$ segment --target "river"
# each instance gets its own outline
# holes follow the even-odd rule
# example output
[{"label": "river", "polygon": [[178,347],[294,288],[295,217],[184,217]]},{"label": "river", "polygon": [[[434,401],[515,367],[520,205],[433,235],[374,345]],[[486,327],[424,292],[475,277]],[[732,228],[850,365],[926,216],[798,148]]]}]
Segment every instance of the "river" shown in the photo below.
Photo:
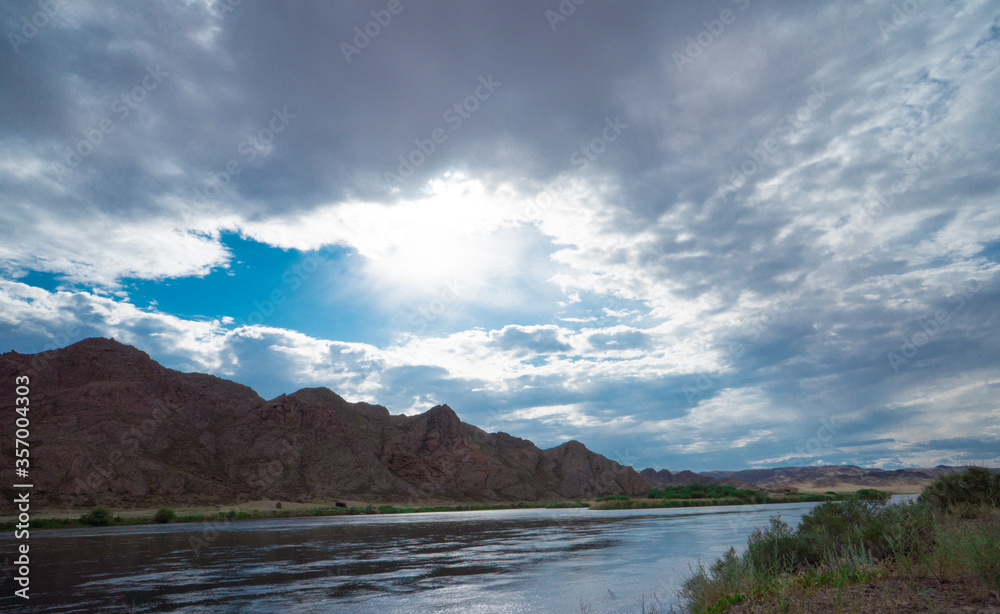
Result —
[{"label": "river", "polygon": [[[649,611],[669,612],[678,602],[676,592],[697,561],[710,562],[731,546],[743,547],[752,528],[766,526],[772,514],[795,526],[813,504],[779,505],[610,511],[553,509],[327,517],[31,531],[31,601],[13,597],[11,587],[0,598],[0,610],[21,612],[320,613],[416,613],[425,612],[501,614],[578,612],[613,613]],[[0,537],[5,552],[11,552],[12,535]]]}]

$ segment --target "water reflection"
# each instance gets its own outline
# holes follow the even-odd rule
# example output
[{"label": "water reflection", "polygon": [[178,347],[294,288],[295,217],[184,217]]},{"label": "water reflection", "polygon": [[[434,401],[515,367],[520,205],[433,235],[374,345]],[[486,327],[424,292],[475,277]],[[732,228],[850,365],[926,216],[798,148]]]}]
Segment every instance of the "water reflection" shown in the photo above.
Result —
[{"label": "water reflection", "polygon": [[766,525],[771,514],[795,525],[812,504],[620,511],[560,510],[528,510],[246,521],[198,525],[184,524],[43,531],[32,532],[32,607],[23,608],[23,600],[3,596],[0,609],[30,612],[479,612],[488,613],[579,612],[581,601],[594,612],[639,612],[642,598],[667,610],[680,584],[698,560],[709,561],[732,545],[742,545],[752,527]]}]

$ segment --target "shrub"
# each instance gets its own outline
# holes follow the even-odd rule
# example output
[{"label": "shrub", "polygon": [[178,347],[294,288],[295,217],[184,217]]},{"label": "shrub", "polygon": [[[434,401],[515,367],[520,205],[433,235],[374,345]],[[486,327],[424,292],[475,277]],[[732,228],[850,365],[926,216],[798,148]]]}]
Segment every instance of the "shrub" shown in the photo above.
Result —
[{"label": "shrub", "polygon": [[982,467],[970,467],[961,473],[940,476],[924,489],[920,496],[920,500],[942,511],[971,506],[989,505],[1000,508],[1000,475]]},{"label": "shrub", "polygon": [[103,506],[95,506],[88,514],[81,516],[81,522],[95,526],[106,526],[111,524],[114,520],[112,511],[108,508]]},{"label": "shrub", "polygon": [[991,525],[984,524],[978,532],[966,536],[965,547],[971,560],[972,571],[981,578],[997,599],[1000,602],[1000,526],[995,524]]},{"label": "shrub", "polygon": [[748,547],[744,557],[756,574],[767,577],[773,577],[781,573],[793,571],[801,562],[803,551],[788,524],[782,521],[777,517],[771,517],[770,526],[763,530],[755,529],[748,539]]},{"label": "shrub", "polygon": [[737,555],[735,548],[731,548],[722,557],[714,562],[707,571],[701,562],[691,577],[684,582],[680,591],[681,598],[685,600],[692,611],[699,612],[705,611],[722,612],[730,606],[744,601],[749,595],[750,587],[758,584],[744,558]]},{"label": "shrub", "polygon": [[154,521],[157,523],[168,523],[173,522],[176,518],[176,513],[171,508],[161,507],[154,515]]},{"label": "shrub", "polygon": [[925,560],[932,548],[935,530],[935,518],[929,507],[913,503],[886,506],[880,513],[884,528],[883,538],[886,557],[910,567],[914,561]]},{"label": "shrub", "polygon": [[766,494],[753,490],[736,488],[728,485],[714,484],[706,485],[698,483],[681,486],[668,486],[661,489],[651,489],[646,498],[657,499],[713,499],[736,498],[742,501],[755,503],[766,502],[770,499]]},{"label": "shrub", "polygon": [[891,496],[889,492],[872,489],[861,489],[854,493],[853,498],[859,501],[875,505],[885,505],[890,500]]}]

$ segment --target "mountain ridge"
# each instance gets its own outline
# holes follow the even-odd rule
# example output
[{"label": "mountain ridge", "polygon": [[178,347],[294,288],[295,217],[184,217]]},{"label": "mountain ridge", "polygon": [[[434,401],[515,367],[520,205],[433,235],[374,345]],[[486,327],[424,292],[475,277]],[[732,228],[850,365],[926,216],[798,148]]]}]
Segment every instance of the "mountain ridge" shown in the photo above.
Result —
[{"label": "mountain ridge", "polygon": [[[263,499],[318,501],[340,498],[381,501],[451,500],[456,501],[531,501],[591,497],[622,492],[634,496],[645,494],[650,485],[632,470],[591,451],[577,441],[542,450],[529,441],[503,433],[489,433],[463,422],[451,407],[440,404],[417,416],[393,415],[384,406],[350,402],[327,388],[307,388],[266,401],[247,386],[206,374],[185,373],[163,367],[144,352],[111,339],[93,338],[41,354],[0,354],[0,373],[6,382],[23,373],[31,375],[30,425],[32,497],[41,504],[79,507],[99,504],[134,507],[164,504],[210,504]],[[12,420],[0,422],[0,437],[4,443],[14,440]],[[13,463],[0,468],[0,480],[5,486],[14,483]],[[14,408],[14,390],[7,386],[0,395],[3,407]]]}]

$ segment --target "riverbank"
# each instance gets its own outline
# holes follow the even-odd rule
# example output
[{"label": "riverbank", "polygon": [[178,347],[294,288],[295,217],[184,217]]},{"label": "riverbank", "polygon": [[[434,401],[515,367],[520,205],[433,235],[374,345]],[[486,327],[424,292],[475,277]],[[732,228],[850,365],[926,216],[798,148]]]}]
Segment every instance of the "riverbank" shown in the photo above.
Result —
[{"label": "riverbank", "polygon": [[842,502],[824,503],[808,513],[795,531],[776,518],[767,529],[753,531],[742,555],[733,549],[707,567],[701,565],[684,584],[682,595],[693,614],[780,612],[1000,612],[1000,476],[978,467],[962,473],[939,478],[925,489],[918,502],[887,504],[888,498],[869,492]]},{"label": "riverbank", "polygon": [[[114,510],[100,506],[87,510],[44,510],[31,516],[30,529],[77,528],[91,526],[121,526],[162,523],[208,522],[305,517],[476,511],[531,509],[586,508],[590,503],[578,501],[529,502],[496,504],[471,503],[447,505],[378,505],[361,502],[345,502],[342,507],[333,503],[326,505],[282,502],[279,509],[277,501],[256,501],[223,508],[219,506],[203,507]],[[16,517],[0,517],[0,531],[13,531],[17,524]]]},{"label": "riverbank", "polygon": [[[269,500],[246,502],[229,506],[194,506],[171,508],[112,509],[103,507],[95,516],[95,509],[61,509],[41,510],[31,515],[30,529],[74,528],[92,526],[135,525],[162,522],[204,522],[349,515],[479,511],[526,509],[586,508],[600,510],[705,507],[833,501],[852,497],[849,493],[767,495],[757,491],[746,491],[752,495],[740,497],[685,499],[630,499],[621,494],[592,500],[502,503],[498,504],[475,502],[441,502],[379,504],[350,500],[343,502],[306,503]],[[0,516],[0,531],[14,530],[17,524],[15,516]],[[157,520],[158,511],[162,517]]]},{"label": "riverbank", "polygon": [[[306,503],[270,500],[250,501],[229,506],[182,506],[175,508],[106,509],[94,514],[95,509],[60,509],[40,510],[31,516],[30,529],[60,529],[93,526],[152,524],[159,522],[205,522],[275,518],[294,518],[316,516],[344,516],[370,514],[406,514],[436,512],[458,512],[524,509],[586,508],[600,510],[720,506],[816,502],[840,500],[851,497],[849,493],[767,495],[753,490],[753,497],[697,499],[630,499],[620,494],[595,500],[545,501],[505,503],[457,502],[433,501],[420,504],[407,503],[377,504],[347,499],[343,502]],[[0,531],[12,531],[18,523],[15,516],[0,516]],[[167,510],[158,522],[157,512]]]},{"label": "riverbank", "polygon": [[[592,500],[502,503],[426,501],[421,504],[409,503],[378,504],[354,500],[305,503],[270,500],[246,502],[229,506],[183,506],[175,508],[102,509],[95,515],[95,509],[59,509],[41,510],[32,514],[30,529],[69,528],[95,526],[151,524],[159,522],[202,522],[347,515],[477,511],[523,509],[589,508],[595,510],[613,510],[758,505],[832,501],[850,499],[853,493],[794,493],[776,494],[714,486],[706,492],[714,497],[689,498],[691,486],[680,487],[677,491],[653,489],[650,494],[658,498],[631,499],[623,495],[613,495]],[[0,530],[13,530],[18,522],[15,516],[0,516]],[[693,485],[696,490],[703,485]]]},{"label": "riverbank", "polygon": [[789,494],[769,495],[762,492],[749,497],[738,497],[682,499],[648,498],[634,499],[621,496],[614,496],[599,499],[590,504],[590,509],[601,510],[617,510],[640,509],[729,506],[748,505],[758,505],[836,501],[849,499],[853,495],[842,493],[820,494]]}]

